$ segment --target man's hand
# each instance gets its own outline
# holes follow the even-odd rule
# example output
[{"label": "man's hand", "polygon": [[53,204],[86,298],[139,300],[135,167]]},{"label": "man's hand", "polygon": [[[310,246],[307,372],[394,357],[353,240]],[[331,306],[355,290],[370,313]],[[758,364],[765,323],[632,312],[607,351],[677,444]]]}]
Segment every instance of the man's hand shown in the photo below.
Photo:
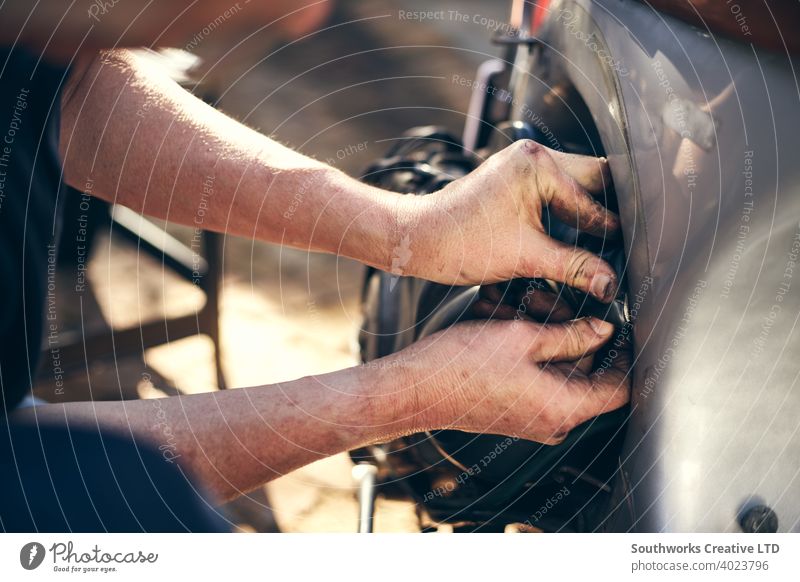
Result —
[{"label": "man's hand", "polygon": [[426,204],[425,217],[407,231],[413,274],[447,284],[467,284],[490,283],[521,277],[548,278],[581,289],[606,303],[616,294],[617,280],[612,267],[590,252],[555,241],[543,231],[542,210],[546,205],[552,214],[567,224],[596,236],[618,236],[619,218],[598,203],[589,193],[600,193],[610,182],[606,160],[554,151],[531,140],[522,140],[491,157],[472,173],[452,183],[440,192],[412,202]]},{"label": "man's hand", "polygon": [[604,361],[592,371],[585,366],[586,356],[595,352],[611,337],[613,326],[596,318],[585,318],[560,324],[541,324],[524,320],[503,321],[487,320],[461,323],[428,338],[387,359],[399,359],[404,369],[411,372],[410,379],[416,391],[421,424],[430,428],[452,428],[471,432],[510,435],[549,444],[561,443],[573,428],[593,417],[625,405],[629,399],[628,353],[621,349],[613,361]]},{"label": "man's hand", "polygon": [[[616,235],[619,220],[588,195],[601,191],[609,182],[606,160],[560,153],[528,140],[515,143],[484,162],[478,169],[429,197],[396,194],[359,182],[338,170],[294,152],[221,114],[177,86],[165,73],[132,52],[112,51],[73,72],[63,98],[60,142],[65,181],[79,189],[91,183],[91,194],[154,217],[195,227],[201,211],[203,228],[309,250],[336,253],[399,275],[410,275],[447,284],[493,283],[518,277],[541,277],[563,282],[610,302],[618,284],[612,268],[590,252],[557,242],[544,233],[541,218],[544,205],[561,220],[597,236]],[[205,194],[213,180],[213,197]]]}]

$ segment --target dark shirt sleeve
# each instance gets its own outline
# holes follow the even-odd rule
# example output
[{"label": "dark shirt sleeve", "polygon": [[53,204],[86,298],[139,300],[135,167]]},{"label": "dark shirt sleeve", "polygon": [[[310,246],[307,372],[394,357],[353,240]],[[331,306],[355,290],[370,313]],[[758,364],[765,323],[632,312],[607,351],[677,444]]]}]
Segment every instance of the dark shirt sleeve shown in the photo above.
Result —
[{"label": "dark shirt sleeve", "polygon": [[60,93],[67,71],[49,64],[22,47],[0,47],[0,289],[0,412],[2,417],[30,392],[42,352],[48,345],[48,313],[55,313],[55,251],[60,229],[63,190],[58,152]]}]

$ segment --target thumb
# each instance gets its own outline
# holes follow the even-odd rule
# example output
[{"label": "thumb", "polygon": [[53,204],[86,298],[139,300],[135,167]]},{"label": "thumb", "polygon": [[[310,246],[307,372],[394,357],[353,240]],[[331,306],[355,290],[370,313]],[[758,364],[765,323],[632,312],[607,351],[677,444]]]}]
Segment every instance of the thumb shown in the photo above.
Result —
[{"label": "thumb", "polygon": [[544,233],[536,233],[536,238],[532,243],[536,248],[537,261],[534,266],[537,272],[530,276],[545,278],[566,284],[593,296],[604,303],[608,303],[613,300],[616,294],[618,283],[616,274],[611,266],[598,256],[580,247],[566,244],[552,238]]},{"label": "thumb", "polygon": [[593,317],[587,317],[560,324],[546,324],[539,326],[531,343],[531,355],[537,362],[562,361],[576,361],[598,350],[610,337],[613,332],[613,326],[609,323]]}]

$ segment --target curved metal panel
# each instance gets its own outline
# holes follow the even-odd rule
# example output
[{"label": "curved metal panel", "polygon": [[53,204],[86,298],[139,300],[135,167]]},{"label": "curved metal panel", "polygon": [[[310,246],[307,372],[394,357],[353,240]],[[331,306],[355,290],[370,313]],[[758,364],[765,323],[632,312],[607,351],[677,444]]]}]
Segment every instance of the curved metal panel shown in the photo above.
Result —
[{"label": "curved metal panel", "polygon": [[800,241],[800,104],[795,62],[786,57],[713,37],[635,1],[555,2],[544,37],[548,62],[540,66],[565,69],[592,113],[612,168],[629,257],[629,291],[636,300],[636,360],[631,422],[621,460],[618,506],[611,529],[645,531],[741,531],[737,520],[750,505],[766,504],[777,513],[780,531],[800,531]]}]

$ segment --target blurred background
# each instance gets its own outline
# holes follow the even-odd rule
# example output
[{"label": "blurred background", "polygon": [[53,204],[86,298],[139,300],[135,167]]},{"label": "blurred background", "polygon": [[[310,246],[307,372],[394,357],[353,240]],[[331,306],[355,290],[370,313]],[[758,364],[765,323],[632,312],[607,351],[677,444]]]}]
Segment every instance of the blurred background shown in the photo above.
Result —
[{"label": "blurred background", "polygon": [[[491,43],[493,23],[507,22],[511,2],[340,1],[319,6],[291,30],[267,29],[244,39],[233,51],[219,45],[215,36],[229,18],[247,18],[248,1],[242,0],[201,31],[182,53],[170,51],[170,61],[153,65],[174,66],[177,74],[190,65],[195,71],[183,80],[196,92],[232,116],[306,154],[327,161],[356,177],[407,128],[437,123],[460,135],[471,91],[453,78],[473,79],[477,65],[500,52]],[[352,261],[226,236],[220,239],[219,339],[224,376],[230,388],[273,383],[347,367],[358,363],[355,339],[359,328],[362,267]],[[88,290],[79,297],[65,293],[59,297],[60,325],[66,334],[118,330],[196,313],[207,300],[198,286],[174,273],[164,263],[109,228],[98,228],[87,264]],[[146,398],[218,390],[213,343],[206,335],[194,335],[142,351],[114,350],[110,357],[95,358],[66,376],[64,389],[55,389],[52,371],[43,375],[36,394],[50,401]],[[357,511],[348,458],[344,453],[296,471],[222,508],[238,531],[355,531]],[[417,531],[417,523],[412,503],[377,500],[375,531]],[[155,222],[161,237],[166,233],[192,247],[193,229]],[[74,263],[63,268],[74,274]]]}]

